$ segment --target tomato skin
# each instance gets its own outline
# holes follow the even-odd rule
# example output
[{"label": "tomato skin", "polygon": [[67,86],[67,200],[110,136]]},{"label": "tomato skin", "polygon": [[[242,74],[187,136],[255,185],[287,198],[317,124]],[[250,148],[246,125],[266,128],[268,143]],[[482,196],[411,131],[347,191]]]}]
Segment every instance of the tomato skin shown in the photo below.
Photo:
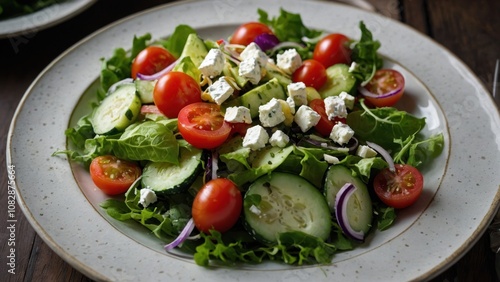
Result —
[{"label": "tomato skin", "polygon": [[236,185],[228,179],[224,178],[217,178],[211,180],[205,184],[197,194],[192,205],[192,214],[194,222],[198,230],[205,233],[208,233],[210,229],[214,229],[222,233],[228,231],[237,221],[241,213],[243,200],[241,193]]},{"label": "tomato skin", "polygon": [[99,156],[93,159],[90,165],[90,175],[95,185],[105,193],[109,195],[116,195],[125,193],[133,183],[141,174],[141,169],[137,164],[129,161],[121,160],[114,156],[110,155],[103,156]]},{"label": "tomato skin", "polygon": [[319,62],[313,59],[309,59],[304,61],[300,67],[292,74],[292,78],[293,82],[303,82],[307,86],[312,87],[318,90],[324,85],[327,80],[327,75],[325,67]]},{"label": "tomato skin", "polygon": [[399,209],[407,207],[417,201],[423,190],[423,176],[415,167],[405,164],[396,164],[394,173],[387,168],[378,173],[374,179],[373,185],[376,195],[387,205]]},{"label": "tomato skin", "polygon": [[183,138],[189,143],[195,147],[202,149],[212,149],[222,145],[229,136],[231,132],[231,126],[225,121],[219,106],[215,104],[202,102],[189,104],[180,111],[178,117],[178,129]]},{"label": "tomato skin", "polygon": [[147,75],[151,75],[158,72],[173,63],[176,59],[168,50],[162,47],[156,46],[149,46],[140,52],[132,62],[131,71],[131,78],[136,79],[138,73]]},{"label": "tomato skin", "polygon": [[368,96],[364,96],[367,101],[372,105],[378,107],[388,107],[392,106],[399,101],[402,96],[404,92],[405,82],[404,78],[402,74],[396,70],[390,69],[381,69],[377,71],[372,79],[365,87],[368,91],[374,94],[378,95],[382,95],[398,89],[400,89],[400,91],[393,95],[387,97],[379,98],[372,97]]},{"label": "tomato skin", "polygon": [[313,58],[323,64],[325,68],[327,68],[335,64],[343,63],[344,64],[349,64],[351,61],[351,50],[348,45],[349,43],[349,38],[342,34],[337,33],[333,33],[326,36],[319,41],[315,47],[313,54]]},{"label": "tomato skin", "polygon": [[157,82],[154,88],[153,99],[155,104],[161,113],[170,118],[177,118],[180,110],[187,105],[198,102],[201,102],[201,89],[197,81],[187,74],[180,72],[172,71],[162,76]]},{"label": "tomato skin", "polygon": [[333,120],[329,120],[325,110],[325,105],[323,99],[315,99],[311,101],[310,100],[309,106],[320,115],[320,119],[315,128],[321,135],[325,137],[329,136],[335,124],[339,123],[346,123],[346,119],[344,118],[337,117]]},{"label": "tomato skin", "polygon": [[249,127],[250,129],[251,125],[252,124],[242,123],[230,123],[231,129],[231,133],[230,135],[232,136],[237,134],[243,137],[244,137]]},{"label": "tomato skin", "polygon": [[272,30],[266,25],[262,23],[258,22],[250,22],[243,24],[237,28],[233,34],[230,39],[230,43],[233,44],[247,45],[254,41],[256,37],[264,33],[273,34]]}]

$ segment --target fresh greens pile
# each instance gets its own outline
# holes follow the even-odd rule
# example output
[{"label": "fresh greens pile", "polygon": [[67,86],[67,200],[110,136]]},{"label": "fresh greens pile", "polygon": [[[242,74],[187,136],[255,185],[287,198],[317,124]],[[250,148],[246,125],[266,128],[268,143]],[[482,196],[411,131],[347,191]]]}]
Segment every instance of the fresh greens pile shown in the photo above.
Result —
[{"label": "fresh greens pile", "polygon": [[[268,147],[258,151],[253,151],[242,146],[241,137],[236,136],[217,149],[220,161],[219,171],[244,190],[254,180],[275,170],[290,172],[301,176],[320,188],[328,165],[323,159],[324,154],[336,156],[340,159],[340,164],[349,168],[359,177],[368,182],[374,169],[378,170],[387,167],[386,161],[379,157],[363,159],[344,150],[339,150],[338,146],[327,140],[319,140],[327,146],[314,146],[310,141],[315,137],[305,133],[289,131],[294,142],[286,148]],[[282,261],[289,264],[330,263],[334,252],[353,249],[358,243],[345,236],[334,221],[330,242],[326,242],[300,232],[281,233],[277,244],[267,245],[256,242],[245,230],[240,221],[232,230],[223,234],[213,230],[210,234],[198,234],[200,240],[186,240],[180,249],[193,253],[197,265],[207,265],[213,259],[228,263],[243,262],[257,263],[267,259]],[[93,158],[102,155],[111,154],[126,160],[168,162],[177,165],[180,148],[190,148],[188,143],[178,137],[176,120],[153,114],[147,114],[144,119],[128,127],[124,132],[113,135],[95,135],[88,114],[80,119],[76,125],[65,132],[75,149],[58,151],[54,154],[67,154],[71,160],[88,165]],[[440,153],[443,146],[443,135],[426,138],[420,134],[425,125],[425,120],[393,108],[368,109],[361,100],[357,109],[348,115],[347,123],[355,132],[360,142],[372,141],[389,150],[397,162],[419,166]],[[110,216],[118,220],[136,220],[163,241],[170,242],[179,234],[191,217],[191,202],[204,181],[201,177],[188,192],[175,195],[159,195],[159,200],[145,208],[139,204],[140,194],[138,184],[132,186],[125,195],[124,199],[109,199],[101,204]],[[277,37],[282,41],[301,43],[300,53],[306,58],[310,57],[315,44],[323,32],[305,27],[299,15],[280,10],[280,16],[270,19],[265,11],[259,9],[260,21],[272,27]],[[131,52],[121,48],[116,49],[111,59],[103,59],[98,97],[102,100],[112,85],[130,76],[130,66],[133,59],[140,51],[150,44],[151,34],[133,38]],[[353,55],[360,66],[355,74],[360,83],[371,78],[375,70],[381,67],[382,59],[376,54],[380,44],[372,38],[371,32],[360,22],[361,39],[354,43]],[[180,55],[189,34],[197,32],[187,25],[179,25],[170,38],[156,42],[164,46],[176,57]],[[375,201],[374,206],[375,219],[374,227],[383,230],[391,226],[395,218],[395,210]],[[191,68],[188,62],[184,67]]]},{"label": "fresh greens pile", "polygon": [[4,19],[23,15],[32,13],[42,9],[49,6],[66,1],[64,0],[31,0],[27,1],[5,0],[0,0],[0,19]]}]

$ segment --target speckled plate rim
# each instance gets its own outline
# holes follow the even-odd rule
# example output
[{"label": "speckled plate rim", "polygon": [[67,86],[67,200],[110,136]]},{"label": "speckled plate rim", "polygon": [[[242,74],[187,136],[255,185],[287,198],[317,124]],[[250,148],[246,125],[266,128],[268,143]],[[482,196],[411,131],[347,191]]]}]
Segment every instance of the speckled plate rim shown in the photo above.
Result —
[{"label": "speckled plate rim", "polygon": [[[206,270],[188,265],[190,275],[195,278],[234,278],[249,279],[244,275],[252,275],[252,279],[268,279],[276,273],[276,278],[319,279],[319,272],[329,279],[337,277],[351,277],[355,280],[374,278],[399,281],[430,279],[460,258],[486,229],[497,208],[499,197],[498,187],[500,180],[491,167],[500,160],[499,114],[488,92],[467,67],[448,51],[426,37],[399,23],[381,16],[330,3],[312,2],[312,7],[323,8],[314,11],[320,16],[334,8],[365,21],[368,26],[379,25],[372,32],[382,43],[381,52],[388,54],[413,72],[432,90],[447,116],[450,126],[452,153],[449,167],[438,192],[419,220],[405,234],[378,249],[377,254],[357,257],[358,268],[342,264],[328,267],[300,268],[285,273],[229,269]],[[48,173],[63,183],[73,183],[70,167],[48,157],[44,160],[51,164],[47,170],[35,169],[29,173],[21,169],[15,182],[19,190],[18,203],[28,219],[45,242],[64,259],[83,273],[97,280],[132,280],[143,277],[159,280],[168,276],[180,278],[185,273],[161,271],[166,259],[138,245],[123,246],[131,243],[129,238],[112,229],[104,219],[99,217],[83,220],[77,217],[70,225],[44,217],[55,209],[68,209],[68,203],[55,203],[47,210],[42,199],[40,204],[36,204],[30,194],[28,176],[42,177]],[[197,2],[188,1],[159,7],[127,18],[105,28],[88,37],[65,52],[46,68],[29,88],[16,111],[7,140],[7,165],[21,163],[23,155],[17,149],[28,149],[34,155],[39,154],[39,149],[32,151],[34,141],[27,138],[37,128],[29,128],[27,135],[22,126],[33,112],[29,107],[33,99],[42,100],[43,94],[37,92],[48,77],[62,70],[60,65],[74,63],[73,54],[103,35],[121,29],[133,29],[130,22],[142,27],[145,18],[159,15],[166,11],[212,5],[205,1]],[[383,36],[382,29],[389,27],[398,40],[418,41],[421,49],[414,52],[416,58],[426,57],[428,60],[442,64],[431,68],[415,59],[408,59],[404,51],[387,44],[391,40]],[[111,245],[96,240],[98,251],[88,240],[75,247],[83,237],[77,234],[72,241],[59,233],[72,227],[80,231],[84,226],[102,237],[108,235],[117,240]],[[298,1],[279,1],[271,3],[255,1],[253,5],[269,9],[270,14],[275,14],[280,4],[295,12],[301,12],[307,24],[307,8],[301,7]],[[463,115],[458,113],[449,93],[462,93],[462,89],[477,99],[463,99],[463,103],[476,111]],[[95,212],[80,191],[69,190],[66,196],[92,216]],[[388,263],[380,254],[391,254],[395,252],[400,260],[395,271],[382,273],[379,267]],[[481,134],[494,142],[481,142],[479,147],[467,147],[460,141],[468,139],[471,132]],[[110,262],[119,259],[125,261],[123,267],[105,268],[95,264],[95,255]],[[146,269],[130,265],[130,253],[142,252],[150,257],[142,259],[142,265],[149,265]],[[478,187],[483,188],[470,199],[455,194],[462,189],[468,190],[472,182]],[[243,7],[244,14],[232,23],[256,19],[255,7]],[[52,143],[46,150],[53,150],[65,142],[63,135],[42,143]],[[422,249],[432,249],[439,251],[437,257],[426,257],[427,261],[414,260],[425,253]],[[67,122],[60,122],[52,117],[45,123],[62,132]],[[77,82],[73,81],[77,89],[90,84],[96,77],[91,75]],[[112,36],[113,47],[129,45],[130,37],[121,40]],[[464,170],[464,156],[477,164],[468,172]],[[339,28],[349,34],[354,34],[352,20]],[[452,242],[438,242],[441,234],[454,234]],[[87,50],[85,56],[80,56],[80,60],[95,58],[92,50]],[[185,270],[186,266],[169,260],[170,267],[178,267]],[[463,213],[460,217],[449,213],[452,207]],[[417,239],[419,244],[426,244],[425,248],[411,243],[407,239]],[[60,116],[69,117],[71,109],[63,109]],[[481,155],[478,148],[490,150],[488,156]],[[438,238],[437,244],[419,237]],[[477,119],[485,121],[487,126],[478,126]],[[154,36],[164,36],[166,31],[160,31]],[[69,220],[62,215],[57,215],[59,219]],[[159,269],[158,273],[153,273],[150,268]],[[57,185],[52,178],[49,185]],[[107,48],[107,56],[113,51]],[[454,191],[451,186],[461,188]],[[401,42],[403,47],[409,43]],[[471,117],[475,120],[466,120]]]},{"label": "speckled plate rim", "polygon": [[43,9],[30,14],[20,16],[8,19],[0,20],[0,38],[10,38],[14,41],[16,36],[30,36],[35,33],[52,26],[56,25],[73,17],[84,11],[98,0],[69,0],[49,6]]}]

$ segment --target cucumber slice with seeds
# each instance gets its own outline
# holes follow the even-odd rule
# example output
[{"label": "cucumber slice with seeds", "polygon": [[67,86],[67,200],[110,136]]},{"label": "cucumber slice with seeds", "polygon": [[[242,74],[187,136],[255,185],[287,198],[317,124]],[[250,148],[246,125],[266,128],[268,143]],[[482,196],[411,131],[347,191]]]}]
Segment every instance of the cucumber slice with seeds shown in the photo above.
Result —
[{"label": "cucumber slice with seeds", "polygon": [[245,225],[249,231],[256,239],[266,243],[272,243],[276,242],[279,233],[294,231],[300,231],[324,240],[329,237],[331,226],[331,214],[324,197],[311,183],[299,176],[287,173],[274,172],[269,176],[264,176],[256,180],[249,188],[245,195],[244,202],[244,211]]},{"label": "cucumber slice with seeds", "polygon": [[111,135],[122,131],[135,121],[140,112],[141,106],[141,101],[136,92],[136,88],[134,84],[123,84],[105,98],[103,100],[92,115],[91,121],[95,133],[101,135]]}]

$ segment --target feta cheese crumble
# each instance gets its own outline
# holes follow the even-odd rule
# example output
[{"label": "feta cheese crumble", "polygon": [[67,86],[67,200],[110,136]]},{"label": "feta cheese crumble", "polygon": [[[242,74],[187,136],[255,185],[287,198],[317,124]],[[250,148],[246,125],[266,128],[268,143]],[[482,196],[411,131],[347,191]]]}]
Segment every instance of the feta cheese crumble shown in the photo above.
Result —
[{"label": "feta cheese crumble", "polygon": [[200,72],[205,76],[208,77],[214,77],[220,75],[224,67],[225,60],[222,51],[218,49],[210,49],[208,53],[202,62],[199,67]]},{"label": "feta cheese crumble", "polygon": [[277,55],[277,66],[285,72],[289,74],[291,74],[302,65],[302,60],[300,56],[295,49],[289,49],[280,54]]},{"label": "feta cheese crumble", "polygon": [[236,106],[232,107],[227,108],[225,113],[224,120],[231,123],[242,123],[251,124],[252,122],[251,114],[249,109],[243,106]]},{"label": "feta cheese crumble", "polygon": [[300,106],[303,105],[307,105],[307,94],[306,85],[302,82],[297,82],[295,83],[291,83],[287,85],[287,89],[289,97],[291,97],[296,105]]},{"label": "feta cheese crumble", "polygon": [[240,76],[246,79],[250,82],[255,85],[258,84],[261,78],[261,71],[260,66],[258,62],[258,58],[251,57],[242,61],[239,66],[238,72],[239,76]]},{"label": "feta cheese crumble", "polygon": [[334,141],[337,143],[342,145],[348,143],[351,138],[353,137],[354,133],[354,131],[346,124],[341,123],[337,123],[333,127],[329,137]]},{"label": "feta cheese crumble", "polygon": [[271,136],[269,140],[269,143],[273,146],[283,148],[287,145],[290,139],[289,140],[289,136],[282,131],[280,130],[276,130]]},{"label": "feta cheese crumble", "polygon": [[230,84],[226,81],[225,77],[220,77],[217,81],[208,87],[207,90],[211,98],[216,104],[220,105],[226,100],[233,94],[234,90]]},{"label": "feta cheese crumble", "polygon": [[354,108],[355,98],[355,97],[351,95],[344,91],[339,94],[339,96],[342,100],[343,99],[345,104],[347,108],[352,110]]},{"label": "feta cheese crumble", "polygon": [[356,151],[356,155],[357,155],[363,158],[371,158],[376,156],[377,154],[377,152],[368,146],[364,145],[359,145]]},{"label": "feta cheese crumble", "polygon": [[151,204],[156,202],[157,201],[157,197],[154,191],[148,188],[144,188],[140,190],[140,198],[139,203],[145,208],[149,206]]},{"label": "feta cheese crumble", "polygon": [[338,96],[329,96],[324,99],[325,108],[325,112],[329,120],[334,120],[336,117],[345,118],[347,117],[347,111],[345,103],[343,99]]},{"label": "feta cheese crumble", "polygon": [[269,139],[269,136],[267,132],[263,127],[259,125],[255,125],[255,126],[249,128],[246,133],[242,143],[244,147],[250,148],[252,150],[258,150],[265,147]]},{"label": "feta cheese crumble", "polygon": [[286,120],[286,118],[283,112],[282,106],[278,99],[272,98],[269,102],[263,105],[259,106],[259,119],[263,127],[272,127],[277,125]]},{"label": "feta cheese crumble", "polygon": [[309,106],[303,105],[301,106],[300,106],[295,115],[294,120],[299,126],[301,128],[302,132],[305,132],[309,130],[318,123],[320,119],[320,115],[311,108]]}]

